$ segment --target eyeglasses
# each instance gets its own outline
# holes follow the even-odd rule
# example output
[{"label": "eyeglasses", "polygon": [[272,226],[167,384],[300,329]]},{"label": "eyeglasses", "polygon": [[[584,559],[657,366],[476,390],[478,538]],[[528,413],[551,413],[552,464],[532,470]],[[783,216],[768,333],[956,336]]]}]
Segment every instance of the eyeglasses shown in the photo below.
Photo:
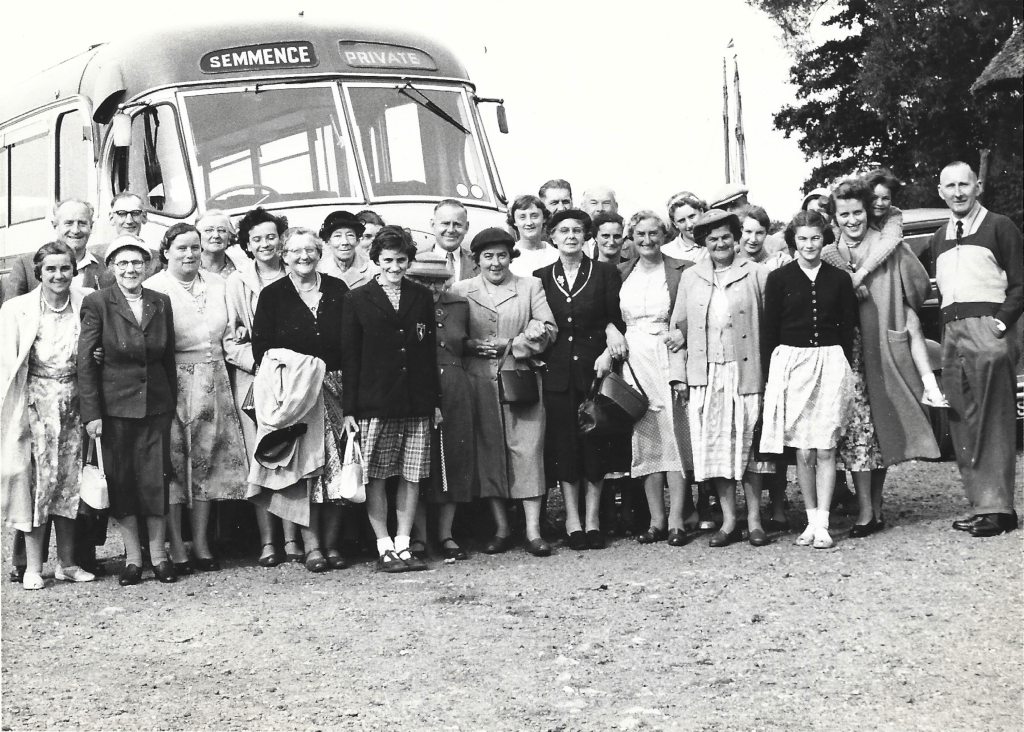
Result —
[{"label": "eyeglasses", "polygon": [[130,267],[134,269],[140,269],[145,266],[145,262],[142,260],[122,260],[120,261],[115,261],[114,266],[120,271],[125,271]]},{"label": "eyeglasses", "polygon": [[305,255],[308,257],[319,257],[319,251],[315,248],[310,248],[289,248],[285,250],[285,253],[297,256]]},{"label": "eyeglasses", "polygon": [[130,216],[134,218],[139,218],[144,214],[144,210],[136,209],[134,210],[116,210],[113,212],[117,217],[122,218],[126,218]]}]

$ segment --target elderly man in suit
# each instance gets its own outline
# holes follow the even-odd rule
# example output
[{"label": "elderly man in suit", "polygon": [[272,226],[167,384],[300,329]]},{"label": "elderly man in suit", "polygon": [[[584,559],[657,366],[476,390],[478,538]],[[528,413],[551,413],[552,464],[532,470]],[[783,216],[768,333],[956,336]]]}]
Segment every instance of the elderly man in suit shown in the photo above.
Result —
[{"label": "elderly man in suit", "polygon": [[469,230],[468,213],[464,205],[456,199],[446,199],[436,204],[431,222],[431,228],[435,237],[435,243],[427,249],[445,257],[446,267],[453,275],[453,282],[469,279],[479,274],[479,267],[462,245]]},{"label": "elderly man in suit", "polygon": [[1018,528],[1018,517],[1014,507],[1015,366],[1022,348],[1016,325],[1024,309],[1024,257],[1021,233],[1009,218],[989,211],[977,201],[983,186],[967,163],[952,162],[941,171],[937,190],[951,211],[949,222],[932,236],[931,245],[941,303],[943,325],[942,384],[950,405],[950,428],[957,462],[970,506],[970,515],[953,523],[953,527],[979,537],[994,536]]},{"label": "elderly man in suit", "polygon": [[[54,205],[52,222],[57,240],[69,246],[75,254],[78,273],[72,283],[82,288],[97,289],[98,279],[104,268],[87,249],[93,226],[94,210],[92,205],[87,202],[75,199],[67,199]],[[3,283],[3,301],[25,294],[38,287],[40,283],[34,274],[33,253],[26,254],[15,261],[9,274]]]}]

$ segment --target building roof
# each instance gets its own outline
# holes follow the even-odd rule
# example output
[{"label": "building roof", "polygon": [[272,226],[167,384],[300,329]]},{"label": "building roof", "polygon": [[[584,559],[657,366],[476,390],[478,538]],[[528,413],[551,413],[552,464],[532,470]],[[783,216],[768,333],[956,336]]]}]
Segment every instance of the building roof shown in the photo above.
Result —
[{"label": "building roof", "polygon": [[992,91],[1021,89],[1024,75],[1024,26],[1017,28],[1011,35],[1000,51],[989,63],[985,69],[971,87],[971,93],[977,93],[984,91]]}]

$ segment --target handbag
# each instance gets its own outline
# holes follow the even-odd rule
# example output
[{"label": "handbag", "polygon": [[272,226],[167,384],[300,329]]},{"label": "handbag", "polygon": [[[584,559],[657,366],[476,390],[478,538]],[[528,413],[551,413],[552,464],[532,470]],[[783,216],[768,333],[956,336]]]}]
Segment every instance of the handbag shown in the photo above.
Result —
[{"label": "handbag", "polygon": [[646,413],[649,403],[647,396],[628,361],[626,362],[634,381],[639,389],[633,387],[618,373],[614,371],[599,379],[594,380],[589,397],[579,406],[578,419],[580,433],[584,435],[602,436],[629,433],[637,421]]},{"label": "handbag", "polygon": [[501,371],[510,353],[513,341],[509,339],[499,363],[495,379],[498,386],[499,400],[501,404],[534,404],[539,402],[540,396],[536,375],[532,370],[523,370]]},{"label": "handbag", "polygon": [[[97,510],[107,509],[109,505],[109,498],[107,482],[103,465],[101,438],[90,439],[84,465],[82,469],[80,489],[80,498],[90,507]],[[88,464],[95,452],[97,465]]]},{"label": "handbag", "polygon": [[363,458],[358,433],[349,433],[343,457],[341,470],[338,480],[340,481],[339,492],[342,497],[354,503],[363,503],[366,499],[363,472]]}]

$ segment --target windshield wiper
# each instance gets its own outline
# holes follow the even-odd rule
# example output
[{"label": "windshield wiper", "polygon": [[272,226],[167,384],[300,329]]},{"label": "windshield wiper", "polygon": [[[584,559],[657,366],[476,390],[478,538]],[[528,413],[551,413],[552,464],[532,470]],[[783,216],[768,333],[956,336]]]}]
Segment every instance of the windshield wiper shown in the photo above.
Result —
[{"label": "windshield wiper", "polygon": [[[426,96],[421,90],[417,89],[408,81],[405,86],[397,87],[398,92],[452,125],[468,136],[471,132],[457,120],[450,115],[442,108]],[[419,99],[410,92],[410,90],[419,95]]]}]

